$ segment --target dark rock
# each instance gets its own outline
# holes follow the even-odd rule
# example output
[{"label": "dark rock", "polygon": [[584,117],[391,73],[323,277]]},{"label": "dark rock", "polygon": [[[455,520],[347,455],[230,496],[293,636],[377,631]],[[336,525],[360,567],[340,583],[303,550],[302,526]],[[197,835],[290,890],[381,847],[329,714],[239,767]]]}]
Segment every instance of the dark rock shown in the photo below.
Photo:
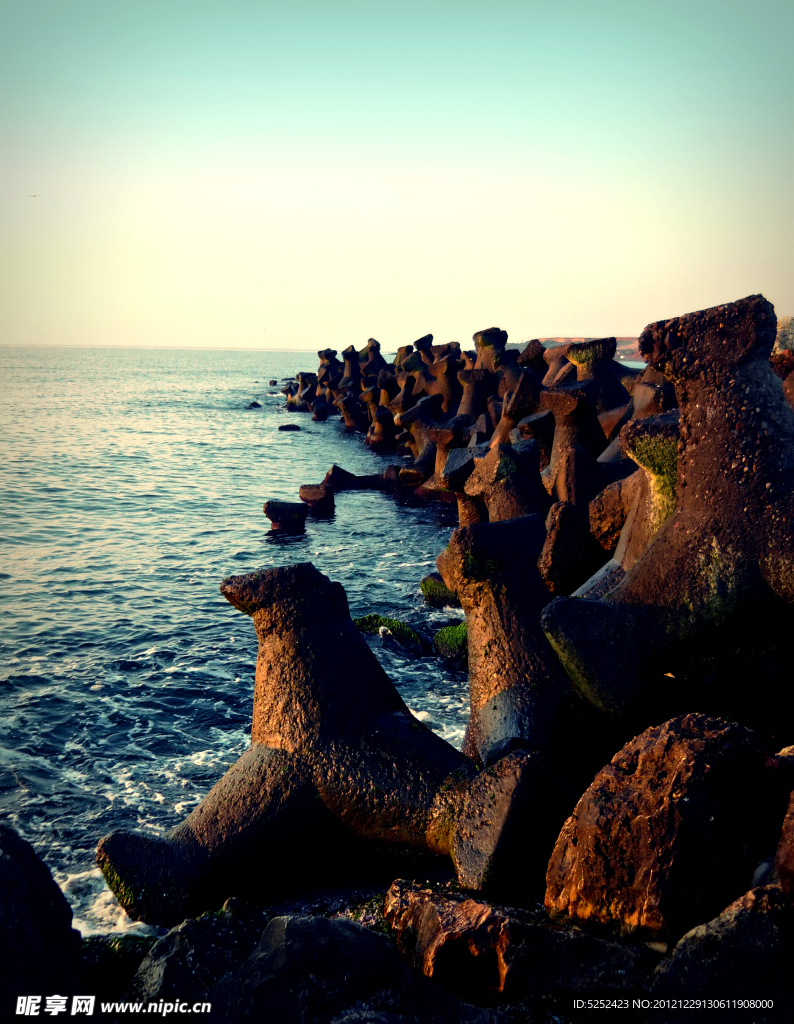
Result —
[{"label": "dark rock", "polygon": [[463,1004],[408,967],[390,940],[351,921],[304,917],[277,917],[268,924],[258,946],[237,972],[213,993],[213,1002],[226,1008],[226,1021],[235,1022],[271,1020],[280,1024],[306,1024],[310,1021],[404,1024],[491,1024],[493,1011]]},{"label": "dark rock", "polygon": [[550,508],[546,521],[547,536],[537,564],[541,576],[551,594],[570,594],[588,579],[605,563],[606,557],[604,550],[592,536],[585,521],[571,502],[557,502]]},{"label": "dark rock", "polygon": [[414,395],[415,380],[409,373],[402,371],[397,374],[396,380],[400,386],[400,390],[394,398],[389,402],[389,409],[394,416],[412,407],[418,399],[419,395]]},{"label": "dark rock", "polygon": [[620,434],[621,451],[640,467],[640,474],[625,478],[624,499],[627,505],[627,516],[616,547],[615,560],[627,573],[631,570],[666,520],[675,511],[679,431],[677,410],[664,415],[631,421],[624,426]]},{"label": "dark rock", "polygon": [[636,493],[641,485],[641,472],[638,468],[631,476],[615,481],[603,489],[590,503],[588,509],[588,519],[591,534],[606,552],[612,553],[617,546],[622,530]]},{"label": "dark rock", "polygon": [[544,870],[557,833],[569,806],[557,789],[550,775],[546,758],[537,751],[515,749],[479,772],[468,788],[462,810],[458,817],[452,845],[452,856],[460,886],[473,890],[484,890],[520,903],[537,899],[542,895]]},{"label": "dark rock", "polygon": [[[778,886],[768,885],[748,891],[712,920],[693,929],[683,936],[666,959],[656,968],[651,989],[652,1000],[676,1001],[650,1013],[649,1021],[675,1024],[679,1022],[713,1020],[715,1016],[728,1021],[752,1021],[756,1024],[787,1024],[791,1019],[791,1008],[794,1003],[794,978],[790,969],[794,952],[794,910]],[[725,1000],[722,1010],[679,1006],[684,992],[687,1000]],[[750,1001],[750,1005],[736,1006],[732,1000]]]},{"label": "dark rock", "polygon": [[428,366],[427,371],[433,380],[425,389],[428,394],[440,394],[442,398],[442,411],[446,414],[452,414],[457,409],[463,393],[462,386],[458,379],[458,373],[462,368],[462,363],[453,353],[443,358],[438,359]]},{"label": "dark rock", "polygon": [[537,413],[542,386],[538,377],[529,369],[517,371],[510,391],[505,393],[499,420],[495,425],[495,429],[491,442],[492,446],[508,442],[511,431],[516,428],[520,421],[530,415]]},{"label": "dark rock", "polygon": [[473,338],[477,353],[476,369],[483,369],[493,372],[501,365],[500,361],[504,356],[508,335],[506,331],[494,327],[474,333]]},{"label": "dark rock", "polygon": [[336,408],[340,411],[346,430],[350,432],[366,433],[369,426],[369,420],[365,405],[361,401],[360,395],[350,390],[334,401]]},{"label": "dark rock", "polygon": [[82,940],[81,990],[95,994],[98,999],[116,999],[127,989],[140,965],[157,940],[155,935],[118,934],[90,935]]},{"label": "dark rock", "polygon": [[490,371],[483,369],[469,369],[459,371],[457,377],[462,387],[462,393],[456,418],[473,423],[487,408],[487,400],[494,388],[494,378]]},{"label": "dark rock", "polygon": [[279,382],[275,379],[270,379],[269,382],[269,386],[277,386]]},{"label": "dark rock", "polygon": [[771,369],[780,379],[785,381],[790,374],[794,371],[794,351],[787,349],[779,352],[773,352],[769,360]]},{"label": "dark rock", "polygon": [[395,425],[409,430],[412,438],[411,445],[414,456],[414,463],[412,467],[401,471],[400,476],[407,483],[415,485],[426,481],[435,473],[436,445],[432,438],[430,431],[441,415],[442,395],[436,394],[421,399],[409,409],[398,414],[395,418]]},{"label": "dark rock", "polygon": [[335,492],[360,489],[359,484],[359,477],[352,473],[334,464],[327,473],[323,481],[323,485]]},{"label": "dark rock", "polygon": [[368,341],[366,349],[366,358],[362,364],[362,375],[377,374],[384,370],[392,370],[392,365],[388,363],[382,355],[380,343],[371,337]]},{"label": "dark rock", "polygon": [[278,430],[286,432],[291,431],[298,431],[301,429],[299,425],[291,423],[287,423],[279,425]]},{"label": "dark rock", "polygon": [[398,348],[394,363],[394,371],[397,373],[404,369],[403,363],[407,358],[411,356],[414,350],[412,345],[406,345]]},{"label": "dark rock", "polygon": [[561,384],[568,383],[576,378],[576,366],[568,360],[567,355],[570,345],[550,346],[545,349],[543,357],[548,369],[542,380],[544,387],[555,387]]},{"label": "dark rock", "polygon": [[346,389],[355,388],[360,382],[362,375],[358,352],[352,344],[342,352],[344,363],[344,370],[343,377],[339,384],[339,388]]},{"label": "dark rock", "polygon": [[201,1000],[209,988],[229,973],[238,969],[255,948],[267,922],[264,914],[230,899],[220,911],[184,921],[153,944],[139,967],[126,994],[130,1000],[144,1002],[179,999]]},{"label": "dark rock", "polygon": [[548,371],[548,365],[544,360],[545,349],[538,339],[531,339],[518,356],[517,361],[518,365],[531,370],[542,381]]},{"label": "dark rock", "polygon": [[313,405],[312,420],[315,422],[325,422],[329,416],[336,413],[335,407],[327,401],[324,393],[317,396],[314,400]]},{"label": "dark rock", "polygon": [[451,894],[397,879],[387,893],[383,916],[393,929],[400,949],[419,970],[446,988],[479,1001],[500,992],[508,1000],[532,998],[540,1004],[549,997],[563,997],[625,994],[643,989],[657,960],[645,947],[607,941],[577,929],[563,928],[548,922],[545,915],[466,898],[465,894]]},{"label": "dark rock", "polygon": [[548,389],[540,395],[541,406],[553,413],[555,422],[554,438],[548,466],[543,470],[544,485],[554,500],[564,500],[558,492],[571,487],[566,466],[566,454],[569,449],[584,448],[596,459],[607,446],[607,441],[595,412],[594,401],[597,391],[597,385],[593,381],[581,383],[573,383]]},{"label": "dark rock", "polygon": [[475,467],[475,460],[488,454],[490,448],[486,443],[475,447],[457,448],[450,449],[443,470],[443,479],[447,487],[456,492],[462,492],[465,484]]},{"label": "dark rock", "polygon": [[305,522],[309,509],[307,505],[302,502],[289,502],[274,500],[268,500],[262,508],[267,518],[271,520],[271,530],[280,530],[286,533],[301,533],[305,528]]},{"label": "dark rock", "polygon": [[[540,454],[540,464],[541,470],[545,470],[550,461],[553,444],[555,429],[554,415],[549,409],[520,419],[515,429],[520,439],[527,440],[534,440],[538,443]],[[515,444],[517,439],[511,436],[511,441]]]},{"label": "dark rock", "polygon": [[38,857],[30,844],[24,840],[9,826],[0,824],[0,988],[0,1017],[10,1020],[14,1014],[15,997],[19,995],[71,994],[76,991],[80,960],[81,941],[79,933],[72,928],[72,912],[67,900],[53,879],[48,868]]},{"label": "dark rock", "polygon": [[546,907],[556,915],[600,923],[615,932],[664,941],[675,940],[695,925],[708,920],[747,889],[760,858],[774,846],[782,814],[780,794],[767,765],[767,753],[752,733],[741,726],[702,715],[686,715],[646,731],[627,744],[596,777],[562,829],[547,869]]},{"label": "dark rock", "polygon": [[261,404],[255,401],[253,401],[246,407],[249,409],[253,409],[262,408]]}]

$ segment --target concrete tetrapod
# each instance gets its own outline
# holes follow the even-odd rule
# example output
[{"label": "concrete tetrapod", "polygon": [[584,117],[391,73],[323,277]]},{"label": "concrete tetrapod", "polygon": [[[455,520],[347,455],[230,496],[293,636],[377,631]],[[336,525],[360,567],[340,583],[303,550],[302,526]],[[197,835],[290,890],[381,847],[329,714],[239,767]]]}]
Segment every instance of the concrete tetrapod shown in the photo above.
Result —
[{"label": "concrete tetrapod", "polygon": [[[675,384],[680,410],[680,438],[675,507],[622,583],[599,600],[559,598],[543,611],[543,626],[578,691],[602,709],[617,714],[634,705],[644,714],[679,713],[691,704],[695,685],[700,707],[768,730],[770,738],[791,723],[793,710],[783,645],[791,627],[794,596],[794,418],[768,360],[775,336],[776,322],[772,305],[760,295],[647,326],[640,339],[640,352]],[[766,722],[754,718],[762,702],[754,696],[766,683],[776,695]],[[754,679],[752,688],[746,685],[749,671]],[[703,686],[712,686],[705,700]]]},{"label": "concrete tetrapod", "polygon": [[614,360],[616,349],[616,338],[610,337],[569,344],[566,351],[566,358],[576,366],[576,375],[579,382],[594,380],[598,382],[598,395],[596,401],[596,411],[601,414],[626,404],[631,397],[621,381],[620,376],[621,366]]},{"label": "concrete tetrapod", "polygon": [[437,565],[447,587],[458,595],[466,615],[469,658],[471,714],[463,749],[471,756],[478,756],[489,765],[516,747],[539,751],[553,747],[558,717],[569,690],[568,682],[538,624],[539,612],[550,598],[535,565],[546,535],[543,516],[531,515],[510,520],[477,524],[454,530],[448,548],[437,558]]},{"label": "concrete tetrapod", "polygon": [[[350,618],[344,588],[326,578],[308,562],[226,579],[220,591],[239,610],[252,616],[259,640],[253,711],[252,745],[187,818],[162,839],[125,831],[114,831],[100,842],[96,858],[109,884],[131,917],[169,926],[235,895],[247,897],[282,890],[287,877],[315,885],[320,871],[337,870],[351,854],[351,842],[374,840],[390,848],[452,856],[459,874],[470,886],[487,877],[487,867],[509,835],[509,829],[476,829],[483,812],[481,790],[489,785],[464,756],[413,717]],[[508,816],[512,791],[521,796],[522,772],[513,772],[502,802]]]}]

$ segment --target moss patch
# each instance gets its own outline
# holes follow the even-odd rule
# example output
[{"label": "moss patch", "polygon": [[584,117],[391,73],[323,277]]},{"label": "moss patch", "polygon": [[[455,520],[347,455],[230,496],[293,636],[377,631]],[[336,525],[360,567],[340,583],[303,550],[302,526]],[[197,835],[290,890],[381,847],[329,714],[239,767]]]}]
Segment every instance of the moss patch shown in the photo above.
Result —
[{"label": "moss patch", "polygon": [[446,586],[439,574],[434,573],[421,580],[420,588],[426,603],[432,607],[439,608],[447,606],[459,606],[458,596]]},{"label": "moss patch", "polygon": [[467,661],[468,652],[467,641],[467,631],[466,622],[464,621],[456,625],[442,628],[434,636],[434,646],[439,655],[446,660],[453,661],[461,664]]},{"label": "moss patch", "polygon": [[654,524],[657,529],[666,518],[674,511],[676,503],[678,454],[678,437],[659,435],[636,438],[630,456],[651,475],[651,486],[656,523]]},{"label": "moss patch", "polygon": [[377,635],[381,627],[387,628],[395,639],[402,645],[411,649],[421,651],[425,646],[419,634],[410,627],[399,620],[374,614],[369,614],[352,620],[361,632],[372,635]]},{"label": "moss patch", "polygon": [[100,865],[101,870],[107,884],[116,897],[119,903],[126,912],[131,916],[136,904],[136,896],[132,889],[125,883],[112,866],[108,860],[104,859]]}]

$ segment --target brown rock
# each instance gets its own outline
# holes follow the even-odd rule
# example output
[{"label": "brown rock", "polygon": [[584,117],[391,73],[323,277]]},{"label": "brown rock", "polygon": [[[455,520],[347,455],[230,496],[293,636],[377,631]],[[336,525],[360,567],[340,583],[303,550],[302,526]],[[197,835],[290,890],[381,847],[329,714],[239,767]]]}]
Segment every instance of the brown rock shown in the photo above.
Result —
[{"label": "brown rock", "polygon": [[531,339],[518,356],[517,362],[519,366],[525,367],[531,370],[538,376],[539,380],[543,379],[548,371],[548,366],[545,361],[544,356],[545,350],[539,339]]},{"label": "brown rock", "polygon": [[387,892],[383,915],[393,929],[400,949],[424,974],[455,993],[480,1000],[499,992],[508,1000],[532,998],[540,1003],[548,997],[624,993],[643,988],[656,959],[645,948],[607,941],[576,929],[562,928],[546,920],[543,915],[437,891],[397,879]]},{"label": "brown rock", "polygon": [[[576,382],[548,389],[540,395],[541,406],[553,413],[555,422],[554,438],[548,466],[543,471],[544,484],[554,500],[560,500],[558,487],[571,486],[569,481],[566,485],[565,458],[569,449],[583,447],[596,459],[607,446],[606,438],[595,413],[594,402],[598,387],[593,381],[580,384]],[[562,470],[563,477],[558,479]]]},{"label": "brown rock", "polygon": [[473,337],[477,352],[477,361],[474,368],[487,370],[493,373],[498,369],[506,347],[508,336],[507,332],[501,329],[494,327],[474,333]]},{"label": "brown rock", "polygon": [[335,509],[334,490],[331,486],[322,483],[315,485],[301,485],[299,492],[300,499],[308,505],[310,510],[314,515],[321,516],[333,515]]},{"label": "brown rock", "polygon": [[545,349],[543,358],[548,368],[546,373],[542,380],[544,387],[551,387],[569,382],[576,377],[576,366],[567,359],[567,352],[570,345],[551,346]]},{"label": "brown rock", "polygon": [[790,897],[794,897],[794,791],[792,791],[789,802],[775,856],[775,868],[783,891]]},{"label": "brown rock", "polygon": [[768,755],[752,733],[740,726],[701,715],[685,715],[642,733],[624,747],[598,775],[565,824],[548,865],[546,907],[555,915],[600,922],[612,931],[664,941],[677,938],[698,923],[708,920],[747,889],[759,860],[773,844],[782,811],[779,794],[766,765]]},{"label": "brown rock", "polygon": [[495,424],[495,428],[491,443],[493,447],[509,441],[510,433],[522,419],[537,412],[542,388],[540,381],[531,370],[517,370],[510,390],[505,393],[499,421]]}]

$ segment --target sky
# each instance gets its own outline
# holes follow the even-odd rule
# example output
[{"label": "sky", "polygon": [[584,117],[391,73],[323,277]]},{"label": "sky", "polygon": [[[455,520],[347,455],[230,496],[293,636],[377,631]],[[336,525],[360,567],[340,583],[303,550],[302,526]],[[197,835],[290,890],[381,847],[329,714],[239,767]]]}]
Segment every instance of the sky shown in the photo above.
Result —
[{"label": "sky", "polygon": [[637,335],[648,322],[763,292],[781,315],[794,313],[794,76],[791,63],[794,5],[788,0],[542,0],[422,0],[278,0],[0,0],[0,344],[338,349],[376,337],[388,351],[425,334],[466,343],[477,329],[504,327],[513,343],[539,336]]}]

